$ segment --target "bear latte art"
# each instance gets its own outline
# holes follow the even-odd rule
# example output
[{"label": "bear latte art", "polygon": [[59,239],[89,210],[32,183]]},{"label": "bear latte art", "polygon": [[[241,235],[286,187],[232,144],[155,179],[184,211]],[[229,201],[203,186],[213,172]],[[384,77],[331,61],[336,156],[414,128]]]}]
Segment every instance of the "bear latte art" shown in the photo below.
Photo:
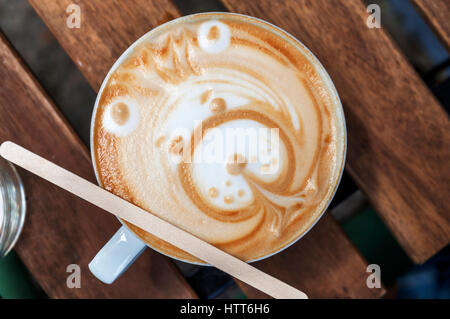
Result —
[{"label": "bear latte art", "polygon": [[[125,53],[106,78],[94,112],[92,136],[94,161],[98,180],[104,188],[147,210],[173,224],[246,261],[258,259],[282,249],[305,233],[321,215],[333,195],[342,171],[345,149],[345,128],[340,102],[326,72],[310,52],[288,34],[269,24],[253,18],[230,14],[201,14],[163,25],[145,35]],[[132,225],[126,224],[136,235],[160,252],[189,262],[202,262],[194,257]]]}]

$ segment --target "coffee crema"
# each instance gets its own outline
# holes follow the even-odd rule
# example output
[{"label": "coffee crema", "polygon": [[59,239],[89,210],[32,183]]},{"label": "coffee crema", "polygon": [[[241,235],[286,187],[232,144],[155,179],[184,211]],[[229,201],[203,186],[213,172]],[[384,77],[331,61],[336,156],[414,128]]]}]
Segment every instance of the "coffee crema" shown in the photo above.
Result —
[{"label": "coffee crema", "polygon": [[[305,233],[320,216],[333,194],[342,170],[345,148],[345,127],[339,100],[326,73],[311,53],[290,36],[272,25],[253,18],[232,14],[200,14],[182,18],[153,30],[140,39],[113,68],[102,87],[93,120],[92,147],[98,181],[104,188],[179,227],[246,261],[258,259],[282,249]],[[247,137],[264,129],[276,129],[276,143],[267,135],[255,137],[263,160],[254,154],[217,147],[218,141],[228,146],[227,134],[216,134],[242,129],[235,139],[250,147]],[[158,251],[189,262],[202,262],[196,258],[131,224],[124,222],[134,233]],[[222,153],[220,161],[206,161],[211,149]]]}]

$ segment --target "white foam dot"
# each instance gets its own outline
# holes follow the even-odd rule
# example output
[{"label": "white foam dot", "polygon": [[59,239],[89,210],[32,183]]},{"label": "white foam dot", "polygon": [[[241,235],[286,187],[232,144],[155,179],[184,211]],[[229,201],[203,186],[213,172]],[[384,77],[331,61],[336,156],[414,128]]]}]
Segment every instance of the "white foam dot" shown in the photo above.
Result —
[{"label": "white foam dot", "polygon": [[[223,23],[215,20],[209,21],[201,24],[198,30],[198,37],[199,45],[205,52],[210,53],[218,53],[223,51],[227,49],[230,43],[230,38],[231,36],[229,27]],[[208,39],[208,34],[213,27],[217,27],[219,31],[219,35],[218,39],[212,40]]]},{"label": "white foam dot", "polygon": [[[136,101],[133,100],[117,99],[107,106],[102,120],[105,130],[113,134],[120,136],[125,136],[131,133],[137,126],[139,122],[139,114],[137,105]],[[111,111],[113,106],[118,103],[124,103],[128,108],[129,114],[128,118],[124,124],[118,124],[112,117]]]}]

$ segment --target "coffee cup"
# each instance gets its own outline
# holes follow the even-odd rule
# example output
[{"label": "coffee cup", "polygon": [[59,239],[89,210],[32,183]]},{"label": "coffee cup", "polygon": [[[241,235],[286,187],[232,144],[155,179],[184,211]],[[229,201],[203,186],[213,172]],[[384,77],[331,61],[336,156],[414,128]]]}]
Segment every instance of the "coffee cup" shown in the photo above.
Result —
[{"label": "coffee cup", "polygon": [[[145,209],[150,200],[159,210],[150,212],[248,262],[264,259],[282,251],[303,237],[322,216],[332,199],[339,183],[344,166],[346,150],[346,134],[344,114],[337,92],[327,72],[314,55],[294,37],[274,25],[256,18],[232,13],[205,13],[182,17],[161,25],[141,37],[125,51],[108,72],[96,98],[91,127],[91,155],[98,183],[106,189]],[[103,282],[111,283],[127,269],[147,246],[174,259],[204,266],[202,261],[131,224],[121,221],[122,226],[89,264],[90,271]]]}]

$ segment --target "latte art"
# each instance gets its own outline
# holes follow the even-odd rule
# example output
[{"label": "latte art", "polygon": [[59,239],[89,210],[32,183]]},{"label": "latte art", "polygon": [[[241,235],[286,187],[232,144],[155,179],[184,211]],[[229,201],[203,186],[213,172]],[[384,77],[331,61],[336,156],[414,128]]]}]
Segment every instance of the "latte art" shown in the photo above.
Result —
[{"label": "latte art", "polygon": [[[308,51],[288,35],[263,22],[230,14],[204,14],[182,19],[180,23],[169,23],[145,35],[108,76],[98,101],[93,124],[93,155],[99,181],[103,187],[147,210],[176,225],[244,260],[253,260],[277,251],[292,242],[308,229],[321,214],[333,194],[342,169],[344,149],[344,124],[338,100],[324,72]],[[126,224],[141,238],[157,250],[184,260],[199,262],[196,258],[130,224]]]}]

